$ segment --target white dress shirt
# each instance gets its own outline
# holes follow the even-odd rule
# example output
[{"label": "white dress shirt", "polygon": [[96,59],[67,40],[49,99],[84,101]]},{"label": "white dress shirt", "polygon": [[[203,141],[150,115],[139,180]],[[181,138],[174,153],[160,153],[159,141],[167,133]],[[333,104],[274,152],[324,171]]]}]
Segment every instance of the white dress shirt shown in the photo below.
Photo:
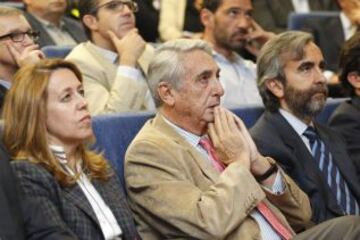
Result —
[{"label": "white dress shirt", "polygon": [[[310,153],[311,153],[311,149],[309,139],[303,135],[303,134],[308,127],[308,125],[307,125],[298,118],[289,112],[285,110],[280,108],[279,111],[280,113],[287,121],[299,136],[302,140],[306,146]],[[312,122],[310,125],[313,126]]]},{"label": "white dress shirt", "polygon": [[4,86],[6,89],[10,89],[11,85],[12,85],[10,81],[5,81],[7,80],[0,79],[0,85]]},{"label": "white dress shirt", "polygon": [[[93,210],[99,222],[103,235],[106,240],[113,240],[122,239],[120,238],[122,231],[114,215],[99,193],[88,178],[82,171],[81,164],[77,164],[77,171],[81,174],[77,182],[81,189],[85,195]],[[67,166],[67,161],[65,153],[63,147],[59,146],[51,145],[50,147],[54,154],[67,171],[73,176],[76,174]]]},{"label": "white dress shirt", "polygon": [[[162,116],[165,122],[168,124],[192,146],[199,151],[210,164],[212,160],[206,151],[200,146],[199,142],[202,137],[196,135],[185,130],[174,124],[167,119],[163,116]],[[264,240],[282,240],[279,236],[259,211],[255,207],[250,214],[255,220],[258,224],[262,238]],[[269,191],[274,194],[280,195],[285,192],[285,188],[282,176],[278,170],[273,186],[269,189],[263,186],[264,191]]]},{"label": "white dress shirt", "polygon": [[[312,10],[310,10],[309,0],[292,0],[292,3],[294,7],[295,12],[298,13],[308,13]],[[311,0],[313,1],[315,0]]]},{"label": "white dress shirt", "polygon": [[263,105],[262,100],[259,93],[256,81],[256,64],[249,60],[245,60],[237,53],[233,52],[233,58],[231,61],[227,59],[222,55],[214,51],[213,52],[214,58],[218,65],[220,69],[220,81],[225,91],[224,95],[221,99],[221,105],[227,108],[234,108],[250,104]]},{"label": "white dress shirt", "polygon": [[357,26],[351,23],[350,19],[343,13],[345,12],[341,12],[340,15],[340,19],[342,26],[344,34],[345,41],[346,40],[347,40],[353,36],[356,32],[357,28]]},{"label": "white dress shirt", "polygon": [[[137,82],[147,82],[142,73],[138,68],[122,65],[118,65],[117,70],[117,75],[125,77]],[[111,62],[115,64],[117,64],[119,58],[118,54],[112,51],[102,48],[99,47],[94,44],[94,46],[100,54],[110,61]],[[151,95],[150,91],[149,89],[146,93],[145,99],[146,105],[146,109],[150,111],[156,109],[155,104]]]}]

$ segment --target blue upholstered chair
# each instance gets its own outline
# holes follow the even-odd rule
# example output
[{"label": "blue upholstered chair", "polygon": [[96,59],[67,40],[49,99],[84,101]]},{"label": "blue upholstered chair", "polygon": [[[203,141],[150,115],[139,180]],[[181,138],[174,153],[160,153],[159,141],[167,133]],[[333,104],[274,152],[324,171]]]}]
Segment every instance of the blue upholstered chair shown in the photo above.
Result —
[{"label": "blue upholstered chair", "polygon": [[17,8],[21,10],[24,10],[25,8],[24,3],[22,2],[18,2],[6,1],[2,1],[1,3],[0,1],[0,6],[10,7]]},{"label": "blue upholstered chair", "polygon": [[96,137],[96,142],[94,146],[95,149],[104,153],[105,157],[110,161],[112,165],[116,170],[123,184],[124,184],[123,169],[123,163],[126,151],[128,146],[133,139],[144,124],[148,119],[154,116],[154,112],[146,112],[144,113],[115,114],[95,116],[93,119],[93,130]]},{"label": "blue upholstered chair", "polygon": [[[109,115],[95,116],[93,119],[93,129],[96,137],[96,141],[94,148],[98,151],[102,151],[107,159],[108,159],[116,170],[121,180],[122,184],[124,184],[124,170],[123,163],[127,147],[147,120],[154,116],[155,113],[151,112],[144,113],[118,114]],[[242,119],[248,128],[252,127],[263,112],[265,110],[260,106],[249,106],[231,110]],[[329,99],[323,111],[318,117],[318,121],[322,123],[326,123],[328,118],[334,110],[344,99]]]},{"label": "blue upholstered chair", "polygon": [[304,21],[319,19],[324,18],[334,17],[338,17],[339,16],[339,12],[333,11],[312,11],[314,12],[306,13],[298,13],[292,12],[288,17],[288,30],[303,30],[303,25]]},{"label": "blue upholstered chair", "polygon": [[70,52],[73,48],[75,46],[71,45],[67,46],[63,46],[49,45],[50,46],[45,46],[41,49],[44,53],[47,58],[65,58]]}]

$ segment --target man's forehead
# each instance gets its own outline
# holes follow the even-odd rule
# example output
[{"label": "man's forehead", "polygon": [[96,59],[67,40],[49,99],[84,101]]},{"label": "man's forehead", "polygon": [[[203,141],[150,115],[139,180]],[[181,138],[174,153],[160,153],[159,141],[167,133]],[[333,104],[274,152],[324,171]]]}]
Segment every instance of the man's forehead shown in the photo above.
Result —
[{"label": "man's forehead", "polygon": [[26,30],[31,29],[31,26],[23,15],[11,15],[9,16],[0,16],[0,31],[1,33],[6,32],[6,33],[13,32],[17,30],[22,31]]},{"label": "man's forehead", "polygon": [[237,8],[246,11],[253,10],[253,9],[252,5],[251,0],[222,0],[222,2],[219,7],[219,9],[222,8],[222,9]]}]

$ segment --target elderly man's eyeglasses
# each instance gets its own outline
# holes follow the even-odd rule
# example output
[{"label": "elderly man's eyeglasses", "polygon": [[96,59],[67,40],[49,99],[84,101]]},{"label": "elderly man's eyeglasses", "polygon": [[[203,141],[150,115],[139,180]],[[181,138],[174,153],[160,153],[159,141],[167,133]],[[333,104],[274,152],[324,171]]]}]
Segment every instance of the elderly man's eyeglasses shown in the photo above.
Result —
[{"label": "elderly man's eyeglasses", "polygon": [[25,36],[26,35],[35,42],[39,39],[39,32],[30,30],[29,31],[23,32],[15,32],[11,33],[1,36],[0,35],[0,40],[7,39],[5,38],[9,38],[14,42],[22,42],[24,40]]},{"label": "elderly man's eyeglasses", "polygon": [[94,8],[91,12],[92,14],[96,13],[99,9],[104,8],[111,11],[118,12],[119,10],[119,12],[123,11],[125,6],[127,6],[132,12],[136,12],[138,11],[138,7],[137,3],[136,3],[131,0],[114,0],[109,2],[108,2],[98,6]]}]

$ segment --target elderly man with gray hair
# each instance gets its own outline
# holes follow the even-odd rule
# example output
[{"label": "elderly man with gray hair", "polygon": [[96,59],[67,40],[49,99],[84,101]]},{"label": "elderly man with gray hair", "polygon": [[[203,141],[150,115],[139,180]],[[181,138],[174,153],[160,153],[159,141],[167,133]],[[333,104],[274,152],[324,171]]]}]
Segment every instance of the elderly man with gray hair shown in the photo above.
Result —
[{"label": "elderly man with gray hair", "polygon": [[220,99],[224,92],[219,80],[219,68],[212,57],[210,48],[203,41],[182,39],[167,42],[159,48],[150,64],[148,80],[150,88],[158,109],[156,116],[145,124],[129,147],[125,159],[125,178],[131,206],[134,212],[140,234],[143,239],[276,239],[339,239],[341,235],[353,240],[359,237],[359,219],[355,217],[341,218],[321,225],[298,235],[295,234],[309,225],[311,212],[308,198],[271,158],[264,157],[258,151],[242,121],[226,109],[219,107]]},{"label": "elderly man with gray hair", "polygon": [[259,150],[263,154],[273,157],[309,196],[313,212],[312,221],[319,223],[342,215],[359,215],[360,186],[359,180],[342,139],[331,129],[316,122],[315,118],[321,111],[326,103],[327,93],[326,81],[323,73],[324,67],[324,59],[319,47],[315,44],[311,35],[307,33],[294,31],[281,34],[268,42],[263,48],[258,59],[258,85],[266,110],[251,130],[252,136]]}]

